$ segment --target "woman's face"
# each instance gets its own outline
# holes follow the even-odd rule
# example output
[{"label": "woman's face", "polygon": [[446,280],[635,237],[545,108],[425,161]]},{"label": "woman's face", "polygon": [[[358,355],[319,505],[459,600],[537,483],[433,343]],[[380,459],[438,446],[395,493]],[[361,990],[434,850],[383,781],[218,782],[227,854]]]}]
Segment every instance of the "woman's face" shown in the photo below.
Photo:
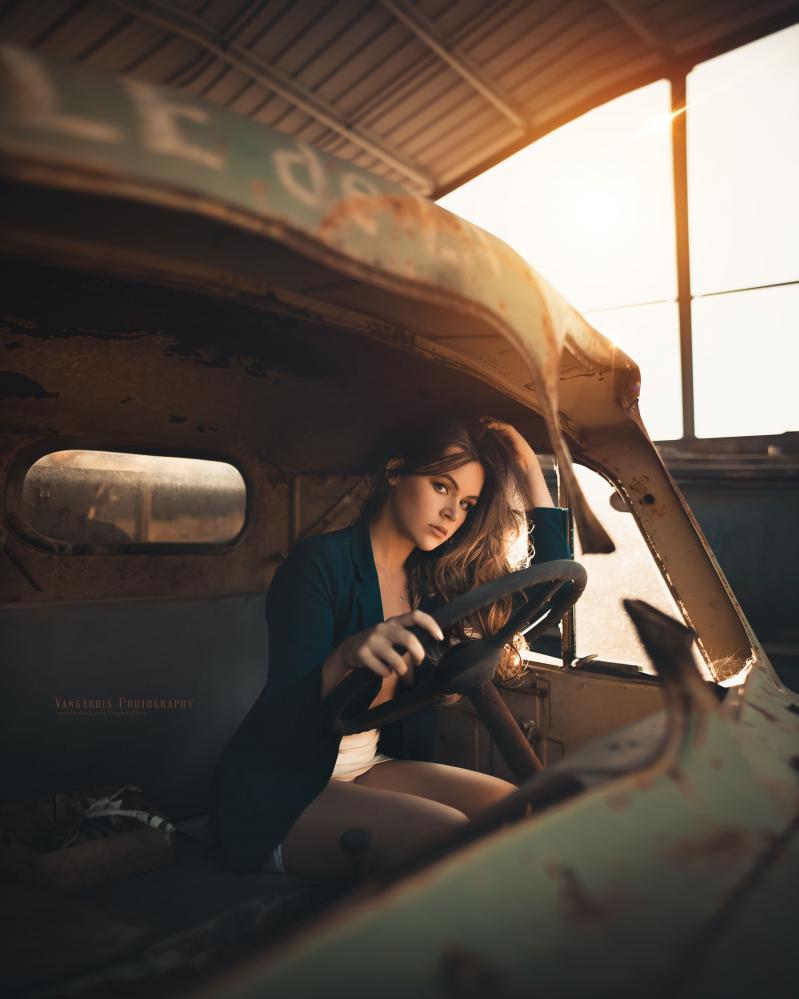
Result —
[{"label": "woman's face", "polygon": [[[475,505],[484,485],[485,472],[479,461],[471,461],[459,467],[436,475],[411,475],[399,478],[391,490],[393,512],[400,528],[414,543],[417,547],[429,552],[441,545],[461,527]],[[443,454],[448,455],[462,451],[457,445],[451,445]]]}]

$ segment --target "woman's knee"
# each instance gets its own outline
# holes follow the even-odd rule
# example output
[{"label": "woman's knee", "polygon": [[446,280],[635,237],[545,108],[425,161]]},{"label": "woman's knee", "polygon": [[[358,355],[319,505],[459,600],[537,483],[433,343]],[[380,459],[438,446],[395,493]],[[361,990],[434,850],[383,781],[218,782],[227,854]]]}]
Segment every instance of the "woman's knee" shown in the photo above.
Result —
[{"label": "woman's knee", "polygon": [[481,789],[487,805],[492,804],[506,797],[519,789],[516,785],[504,779],[491,775],[482,775],[485,779]]},{"label": "woman's knee", "polygon": [[422,807],[423,817],[420,824],[425,836],[432,837],[446,834],[469,822],[469,817],[461,810],[446,803],[421,799],[424,803]]},{"label": "woman's knee", "polygon": [[464,780],[462,788],[464,796],[464,802],[468,802],[473,807],[486,807],[506,797],[517,790],[517,786],[509,781],[491,774],[469,771]]},{"label": "woman's knee", "polygon": [[465,768],[438,763],[411,761],[397,761],[377,766],[357,780],[361,786],[375,787],[417,795],[451,806],[463,813],[470,819],[517,790],[517,786],[504,779]]},{"label": "woman's knee", "polygon": [[284,841],[283,859],[288,872],[304,876],[349,880],[352,872],[352,862],[340,846],[340,835],[350,827],[363,827],[370,833],[369,868],[375,873],[380,873],[470,821],[463,811],[446,804],[410,794],[337,785],[332,783],[302,814]]},{"label": "woman's knee", "polygon": [[373,837],[376,867],[381,868],[406,860],[414,854],[468,824],[470,820],[464,812],[454,807],[440,802],[418,798],[402,817],[401,821],[390,822],[375,830]]}]

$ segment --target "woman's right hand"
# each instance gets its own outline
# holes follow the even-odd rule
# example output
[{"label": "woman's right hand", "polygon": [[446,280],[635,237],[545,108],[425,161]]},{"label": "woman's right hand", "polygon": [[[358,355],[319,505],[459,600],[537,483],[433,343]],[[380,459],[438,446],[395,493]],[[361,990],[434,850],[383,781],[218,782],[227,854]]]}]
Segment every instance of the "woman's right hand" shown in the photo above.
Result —
[{"label": "woman's right hand", "polygon": [[[443,632],[432,616],[416,608],[415,610],[389,618],[344,640],[337,649],[341,666],[347,670],[354,668],[366,668],[384,678],[396,673],[403,682],[409,686],[413,684],[415,668],[423,662],[426,654],[420,641],[408,628],[414,624],[425,629],[437,640],[444,641]],[[394,645],[406,649],[404,653],[396,652]]]}]

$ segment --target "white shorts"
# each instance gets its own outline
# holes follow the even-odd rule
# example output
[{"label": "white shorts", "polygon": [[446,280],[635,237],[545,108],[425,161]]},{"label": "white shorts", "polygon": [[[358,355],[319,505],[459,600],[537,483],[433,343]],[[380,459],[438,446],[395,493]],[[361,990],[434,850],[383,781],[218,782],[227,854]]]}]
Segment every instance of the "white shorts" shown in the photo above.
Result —
[{"label": "white shorts", "polygon": [[[331,780],[351,781],[366,772],[378,763],[395,759],[390,756],[376,751],[379,734],[377,728],[364,732],[342,737],[339,752],[332,775]],[[286,874],[287,872],[284,865],[281,842],[272,852],[263,867],[264,871]]]},{"label": "white shorts", "polygon": [[386,754],[377,752],[377,745],[379,737],[379,729],[373,729],[368,731],[342,737],[338,755],[331,779],[351,781],[364,773],[378,763],[394,759]]}]

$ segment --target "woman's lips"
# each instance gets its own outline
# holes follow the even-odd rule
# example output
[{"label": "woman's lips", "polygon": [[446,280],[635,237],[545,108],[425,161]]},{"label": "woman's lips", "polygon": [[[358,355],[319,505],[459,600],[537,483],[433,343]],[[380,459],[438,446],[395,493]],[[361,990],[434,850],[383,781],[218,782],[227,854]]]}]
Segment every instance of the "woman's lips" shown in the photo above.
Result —
[{"label": "woman's lips", "polygon": [[444,538],[447,537],[447,532],[442,529],[437,527],[434,525],[428,525],[433,532],[440,538]]}]

